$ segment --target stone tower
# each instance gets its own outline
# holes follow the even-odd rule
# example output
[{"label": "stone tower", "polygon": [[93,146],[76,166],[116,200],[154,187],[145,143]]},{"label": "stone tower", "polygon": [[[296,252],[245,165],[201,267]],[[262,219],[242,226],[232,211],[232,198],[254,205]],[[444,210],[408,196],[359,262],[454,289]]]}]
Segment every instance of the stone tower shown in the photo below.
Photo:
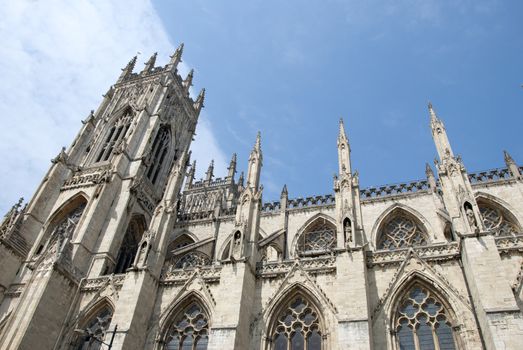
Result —
[{"label": "stone tower", "polygon": [[194,102],[189,95],[193,72],[183,80],[176,69],[182,58],[183,43],[165,66],[155,66],[156,54],[151,57],[140,72],[134,73],[136,56],[129,62],[114,85],[110,87],[98,109],[90,113],[72,144],[58,154],[34,196],[23,209],[18,204],[8,216],[12,222],[4,223],[2,232],[0,285],[5,286],[19,285],[20,289],[13,294],[3,293],[2,310],[9,310],[10,316],[2,319],[1,349],[61,348],[61,344],[78,342],[81,337],[73,331],[77,302],[86,303],[78,297],[82,281],[94,277],[125,273],[117,283],[122,284],[117,304],[111,306],[115,311],[112,318],[126,333],[115,333],[114,348],[128,349],[127,343],[144,343],[144,336],[138,331],[149,317],[152,309],[144,300],[154,302],[154,282],[158,279],[166,248],[166,231],[175,219],[180,192],[190,155],[189,149],[204,100],[204,89]]}]

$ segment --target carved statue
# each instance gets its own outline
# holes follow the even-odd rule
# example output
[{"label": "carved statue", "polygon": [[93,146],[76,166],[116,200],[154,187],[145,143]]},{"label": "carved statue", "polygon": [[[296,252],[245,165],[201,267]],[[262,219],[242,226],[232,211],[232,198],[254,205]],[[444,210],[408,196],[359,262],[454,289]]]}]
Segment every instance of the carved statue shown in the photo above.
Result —
[{"label": "carved statue", "polygon": [[344,235],[347,243],[352,242],[352,228],[351,223],[347,220],[345,220],[343,230],[344,228]]},{"label": "carved statue", "polygon": [[240,231],[237,231],[234,235],[233,241],[232,254],[231,254],[235,259],[239,259],[241,256],[241,235]]},{"label": "carved statue", "polygon": [[472,209],[470,208],[466,208],[466,214],[468,222],[470,227],[473,232],[478,232],[479,230],[478,226],[477,225],[474,213]]}]

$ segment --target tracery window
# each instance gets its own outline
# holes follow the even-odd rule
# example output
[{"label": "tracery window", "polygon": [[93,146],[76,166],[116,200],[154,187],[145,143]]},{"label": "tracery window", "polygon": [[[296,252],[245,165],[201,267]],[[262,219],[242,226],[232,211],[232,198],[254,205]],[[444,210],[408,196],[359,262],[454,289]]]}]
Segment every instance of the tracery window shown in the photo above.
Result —
[{"label": "tracery window", "polygon": [[122,141],[126,134],[129,128],[132,119],[132,115],[130,109],[123,115],[117,119],[115,123],[108,132],[103,144],[96,159],[96,162],[105,161],[109,159],[114,148],[116,144]]},{"label": "tracery window", "polygon": [[486,229],[493,232],[497,236],[512,236],[521,233],[517,225],[512,222],[504,212],[500,209],[486,203],[482,202],[478,202],[479,209]]},{"label": "tracery window", "polygon": [[447,311],[440,301],[426,289],[419,285],[414,285],[405,296],[398,306],[395,325],[396,338],[400,350],[455,350],[456,348],[452,326]]},{"label": "tracery window", "polygon": [[118,274],[123,273],[133,264],[142,235],[145,230],[145,224],[141,218],[133,218],[129,224],[118,254],[117,258],[117,262],[114,273]]},{"label": "tracery window", "polygon": [[208,317],[197,303],[192,303],[183,313],[176,318],[168,330],[164,350],[206,350],[208,343],[208,328],[209,330]]},{"label": "tracery window", "polygon": [[377,246],[378,249],[383,250],[391,250],[413,246],[421,246],[427,244],[427,236],[421,225],[412,218],[401,213],[394,216],[382,226],[382,228],[379,232],[379,240]]},{"label": "tracery window", "polygon": [[154,185],[156,182],[169,148],[171,138],[169,130],[167,127],[162,127],[159,131],[154,141],[151,150],[150,157],[150,162],[149,167],[147,171],[147,176]]},{"label": "tracery window", "polygon": [[77,340],[75,348],[77,350],[102,350],[102,344],[108,332],[112,317],[113,312],[109,307],[105,307],[99,312],[87,323],[85,327],[81,328],[84,333],[81,337]]},{"label": "tracery window", "polygon": [[209,257],[203,253],[192,251],[194,252],[189,252],[184,255],[176,261],[175,266],[176,269],[187,268],[192,268],[198,266],[210,265],[211,262]]},{"label": "tracery window", "polygon": [[322,346],[322,333],[318,313],[308,301],[300,295],[296,295],[282,311],[276,320],[273,333],[271,337],[272,345],[272,350],[321,350]]},{"label": "tracery window", "polygon": [[298,243],[298,254],[302,255],[306,255],[318,253],[325,253],[336,246],[336,227],[324,219],[319,219],[308,227],[299,238]]}]

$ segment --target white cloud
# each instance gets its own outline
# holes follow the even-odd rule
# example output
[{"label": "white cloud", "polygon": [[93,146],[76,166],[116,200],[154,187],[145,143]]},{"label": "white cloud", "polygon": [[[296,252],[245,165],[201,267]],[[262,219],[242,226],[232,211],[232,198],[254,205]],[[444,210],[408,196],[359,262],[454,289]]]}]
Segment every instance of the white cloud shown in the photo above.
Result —
[{"label": "white cloud", "polygon": [[[19,0],[0,3],[0,40],[2,47],[0,58],[0,122],[0,155],[2,162],[0,169],[0,182],[3,186],[0,192],[0,212],[4,212],[21,196],[29,198],[49,167],[51,158],[57,154],[62,146],[70,144],[81,125],[79,121],[100,103],[101,96],[118,77],[120,70],[132,56],[139,52],[144,53],[140,61],[145,61],[154,51],[159,53],[158,62],[163,64],[174,49],[152,5],[147,1],[128,1],[114,2],[90,0],[60,1],[40,1]],[[212,133],[210,123],[204,120],[199,123],[195,156],[212,154],[220,163],[224,158]],[[205,152],[198,151],[206,144]],[[183,70],[188,71],[187,66],[182,66]]]}]

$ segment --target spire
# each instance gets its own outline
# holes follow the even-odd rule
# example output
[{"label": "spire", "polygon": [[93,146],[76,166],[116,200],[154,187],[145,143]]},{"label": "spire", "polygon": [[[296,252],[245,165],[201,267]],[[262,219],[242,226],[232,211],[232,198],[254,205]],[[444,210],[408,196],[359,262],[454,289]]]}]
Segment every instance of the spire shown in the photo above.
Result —
[{"label": "spire", "polygon": [[288,192],[286,184],[285,183],[282,189],[280,197],[288,197]]},{"label": "spire", "polygon": [[156,60],[157,54],[157,52],[155,52],[149,59],[145,64],[145,66],[142,72],[141,71],[141,75],[145,75],[151,71],[154,68]]},{"label": "spire", "polygon": [[199,114],[201,110],[204,106],[205,93],[205,89],[203,88],[200,92],[194,104],[193,103],[194,108],[198,114]]},{"label": "spire", "polygon": [[432,134],[435,144],[440,160],[454,157],[446,131],[445,127],[442,121],[438,117],[435,112],[431,103],[429,101],[428,107],[430,119],[430,123],[432,131]]},{"label": "spire", "polygon": [[176,69],[177,65],[182,61],[181,59],[183,52],[184,45],[185,44],[181,43],[176,50],[173,55],[170,56],[171,59],[169,65]]},{"label": "spire", "polygon": [[253,149],[250,154],[249,160],[249,164],[247,176],[247,186],[257,190],[259,185],[260,175],[262,163],[261,138],[261,134],[262,133],[258,132],[255,143]]},{"label": "spire", "polygon": [[188,174],[187,172],[186,188],[187,189],[191,188],[192,186],[195,175],[196,164],[196,160],[195,159],[190,167]]},{"label": "spire", "polygon": [[126,67],[122,69],[122,72],[117,82],[121,82],[131,75],[135,66],[137,60],[137,56],[135,55],[129,62],[126,66]]},{"label": "spire", "polygon": [[517,179],[521,179],[522,175],[520,170],[517,164],[510,155],[507,151],[504,151],[504,158],[506,165],[510,172],[512,176],[513,177]]},{"label": "spire", "polygon": [[343,119],[340,117],[339,126],[339,133],[337,143],[338,150],[339,172],[340,176],[347,173],[351,175],[350,151],[350,147],[348,139],[346,135]]},{"label": "spire", "polygon": [[233,179],[236,172],[237,158],[237,157],[236,153],[233,153],[228,170],[228,177],[229,179]]},{"label": "spire", "polygon": [[206,180],[207,182],[211,182],[213,176],[214,166],[214,160],[211,160],[211,162],[206,173]]},{"label": "spire", "polygon": [[191,69],[186,78],[183,82],[183,84],[185,91],[186,94],[189,94],[189,90],[192,85],[193,85],[192,82],[194,74],[194,69]]}]

